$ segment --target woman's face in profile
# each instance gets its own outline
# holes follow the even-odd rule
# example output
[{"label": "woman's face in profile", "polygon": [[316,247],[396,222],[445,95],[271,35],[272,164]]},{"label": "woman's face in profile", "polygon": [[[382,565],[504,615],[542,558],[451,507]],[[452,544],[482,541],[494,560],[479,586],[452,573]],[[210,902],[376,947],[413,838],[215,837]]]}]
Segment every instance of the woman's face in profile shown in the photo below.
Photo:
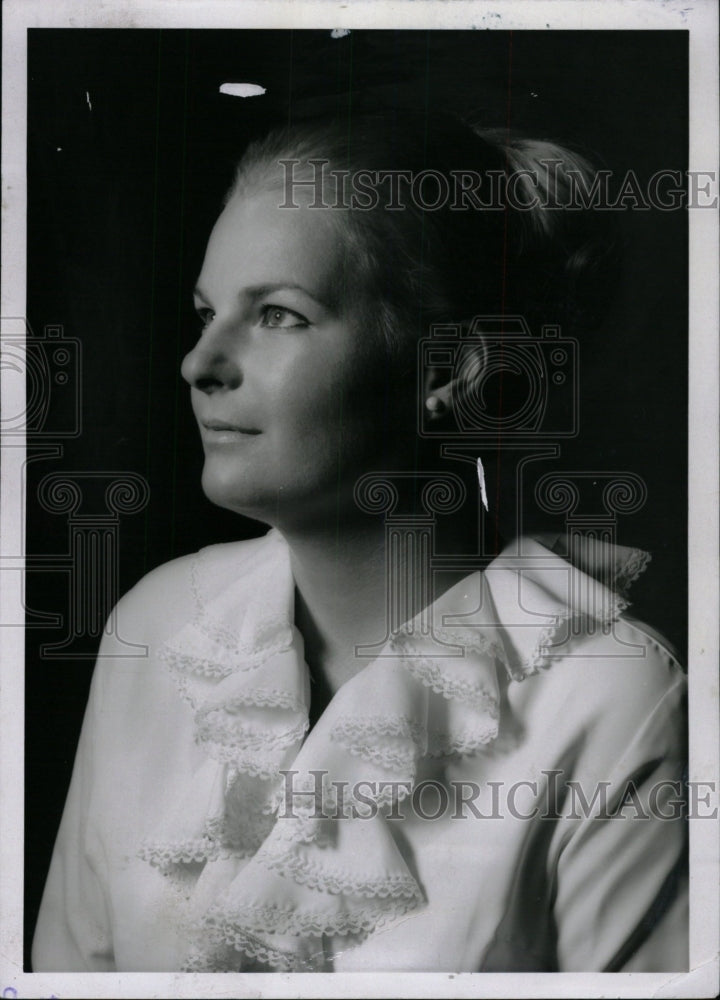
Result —
[{"label": "woman's face in profile", "polygon": [[362,472],[391,467],[406,456],[414,438],[415,408],[407,385],[393,379],[382,337],[364,321],[357,296],[343,290],[343,229],[331,210],[279,209],[282,193],[274,190],[232,197],[212,230],[195,295],[196,308],[203,325],[200,339],[183,361],[182,374],[191,386],[192,405],[199,425],[205,453],[203,488],[211,501],[266,522],[282,524],[335,515],[352,502],[352,487]]}]

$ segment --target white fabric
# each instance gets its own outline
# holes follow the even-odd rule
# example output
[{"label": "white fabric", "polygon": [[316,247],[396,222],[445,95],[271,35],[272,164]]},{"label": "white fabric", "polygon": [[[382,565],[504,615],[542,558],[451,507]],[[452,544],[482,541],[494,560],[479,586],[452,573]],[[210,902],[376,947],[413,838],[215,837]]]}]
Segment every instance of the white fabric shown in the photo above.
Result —
[{"label": "white fabric", "polygon": [[[294,588],[287,545],[273,530],[261,540],[210,547],[151,572],[117,607],[117,633],[123,641],[147,643],[148,657],[128,657],[117,636],[107,635],[101,648],[71,785],[38,922],[33,958],[35,970],[210,971],[233,970],[519,971],[680,970],[687,966],[687,917],[683,895],[665,898],[685,839],[682,821],[632,818],[638,810],[671,812],[672,786],[655,787],[682,777],[684,675],[663,643],[623,617],[625,588],[648,561],[644,554],[580,541],[572,554],[576,567],[536,540],[520,539],[487,567],[461,581],[432,606],[433,634],[423,634],[424,615],[391,636],[380,654],[341,688],[308,735],[310,683],[301,636],[292,623]],[[589,801],[602,781],[610,804],[618,801],[631,778],[638,789],[634,809],[610,821],[585,816],[562,794],[571,780]],[[286,816],[286,770],[292,770],[292,789],[318,792],[292,798],[293,816]],[[548,786],[555,781],[561,796],[551,817],[527,814],[547,812]],[[438,819],[422,818],[442,805],[437,788],[448,789],[448,803]],[[418,815],[413,791],[429,779]],[[347,782],[339,802],[333,782]]]}]

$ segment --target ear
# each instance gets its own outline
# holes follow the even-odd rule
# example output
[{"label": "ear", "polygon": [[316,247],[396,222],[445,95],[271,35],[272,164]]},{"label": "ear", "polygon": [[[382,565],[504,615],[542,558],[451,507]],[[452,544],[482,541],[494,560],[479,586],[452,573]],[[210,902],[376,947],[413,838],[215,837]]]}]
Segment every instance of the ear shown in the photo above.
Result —
[{"label": "ear", "polygon": [[464,324],[460,331],[460,336],[452,336],[446,340],[439,338],[437,344],[433,343],[433,348],[440,348],[444,356],[442,365],[429,365],[424,372],[423,386],[424,394],[423,404],[430,419],[438,420],[457,409],[458,403],[462,406],[464,396],[472,394],[478,382],[478,377],[487,365],[487,351],[484,336],[475,332],[469,333],[469,324]]},{"label": "ear", "polygon": [[446,416],[453,408],[453,382],[452,371],[444,367],[442,368],[431,366],[424,372],[424,385],[423,389],[424,397],[423,404],[429,418],[436,421]]}]

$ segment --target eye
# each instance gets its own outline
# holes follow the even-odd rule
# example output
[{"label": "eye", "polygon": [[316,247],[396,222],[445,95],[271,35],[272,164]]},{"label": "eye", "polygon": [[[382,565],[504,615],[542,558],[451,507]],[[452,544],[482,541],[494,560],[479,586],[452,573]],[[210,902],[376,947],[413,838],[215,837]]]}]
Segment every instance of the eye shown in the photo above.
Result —
[{"label": "eye", "polygon": [[278,329],[301,328],[309,326],[308,320],[300,314],[287,308],[268,304],[263,307],[261,311],[262,320],[261,325],[267,327]]},{"label": "eye", "polygon": [[209,326],[215,317],[215,314],[213,310],[207,307],[197,307],[196,312],[201,322],[203,330],[204,329]]}]

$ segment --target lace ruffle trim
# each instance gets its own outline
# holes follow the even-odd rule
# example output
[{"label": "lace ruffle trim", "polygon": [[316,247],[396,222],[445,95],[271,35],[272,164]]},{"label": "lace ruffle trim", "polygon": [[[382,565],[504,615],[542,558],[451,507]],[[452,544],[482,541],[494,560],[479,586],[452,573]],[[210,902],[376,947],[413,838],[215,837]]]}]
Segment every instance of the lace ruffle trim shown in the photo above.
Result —
[{"label": "lace ruffle trim", "polygon": [[417,906],[419,900],[417,896],[375,897],[375,903],[359,907],[351,912],[333,909],[314,909],[298,911],[293,905],[267,904],[256,906],[244,906],[238,910],[225,909],[221,903],[212,907],[205,916],[203,923],[211,932],[215,931],[225,944],[237,947],[237,934],[264,935],[320,936],[324,934],[355,935],[366,935]]},{"label": "lace ruffle trim", "polygon": [[221,853],[220,844],[209,837],[187,839],[180,842],[162,845],[148,842],[144,843],[138,852],[138,858],[161,870],[167,869],[174,865],[200,863],[219,858]]},{"label": "lace ruffle trim", "polygon": [[301,961],[297,954],[285,951],[265,943],[245,930],[236,927],[231,930],[218,930],[216,937],[223,947],[218,954],[206,955],[201,952],[196,952],[191,955],[182,967],[183,972],[214,972],[244,971],[245,958],[249,958],[252,963],[256,961],[274,971],[284,972],[297,971]]},{"label": "lace ruffle trim", "polygon": [[[225,910],[218,904],[206,915],[203,926],[212,943],[207,952],[198,950],[190,956],[182,971],[189,972],[243,971],[246,958],[277,971],[310,971],[317,968],[316,960],[323,961],[322,935],[349,936],[361,940],[418,907],[417,898],[400,898],[347,911],[327,910],[311,910],[300,912],[273,904],[256,907],[244,907],[238,911]],[[288,951],[266,940],[274,934],[287,934],[307,939],[303,951]],[[316,951],[311,950],[313,937],[318,939]]]},{"label": "lace ruffle trim", "polygon": [[419,899],[419,892],[417,884],[412,876],[399,874],[368,877],[322,863],[318,863],[300,855],[293,850],[280,851],[276,848],[262,848],[255,856],[256,860],[269,870],[290,878],[298,884],[335,895],[355,895],[364,897],[381,899],[410,898]]},{"label": "lace ruffle trim", "polygon": [[[401,716],[383,716],[358,719],[342,719],[333,727],[331,738],[342,744],[350,753],[391,770],[413,770],[419,758],[470,754],[485,746],[498,736],[497,710],[478,722],[474,728],[456,732],[430,730]],[[376,740],[384,737],[410,740],[413,745],[404,747],[378,747]],[[497,708],[495,699],[490,699],[490,708]]]},{"label": "lace ruffle trim", "polygon": [[643,550],[633,549],[624,563],[620,568],[616,575],[615,586],[621,593],[625,594],[631,586],[644,573],[653,558],[650,553]]},{"label": "lace ruffle trim", "polygon": [[402,655],[405,668],[418,681],[447,700],[456,700],[461,701],[480,711],[487,713],[493,718],[498,717],[497,695],[481,681],[476,682],[452,676],[438,665],[438,661],[412,645],[403,637],[394,637],[390,641],[392,647]]},{"label": "lace ruffle trim", "polygon": [[[555,614],[555,621],[542,630],[539,635],[533,651],[519,670],[513,671],[511,676],[516,680],[521,680],[548,668],[556,654],[553,651],[554,642],[560,633],[573,621],[578,621],[587,616],[579,614],[573,610],[565,607],[558,607]],[[609,592],[610,596],[609,606],[600,614],[594,617],[594,621],[601,626],[605,626],[619,619],[620,615],[628,608],[629,602],[623,597],[618,594]]]},{"label": "lace ruffle trim", "polygon": [[215,744],[218,750],[227,750],[230,755],[229,759],[233,759],[233,754],[256,753],[284,749],[300,741],[309,727],[306,720],[287,730],[275,733],[252,729],[239,722],[228,720],[223,709],[213,708],[203,708],[196,715],[196,737],[199,743]]},{"label": "lace ruffle trim", "polygon": [[[174,641],[169,641],[159,650],[158,655],[185,682],[193,675],[210,680],[220,680],[239,672],[251,672],[261,667],[270,657],[291,648],[292,635],[274,636],[274,640],[259,648],[251,648],[228,643],[220,645],[216,657],[209,657],[198,651],[193,652],[178,646]],[[193,626],[199,627],[196,621]]]}]

